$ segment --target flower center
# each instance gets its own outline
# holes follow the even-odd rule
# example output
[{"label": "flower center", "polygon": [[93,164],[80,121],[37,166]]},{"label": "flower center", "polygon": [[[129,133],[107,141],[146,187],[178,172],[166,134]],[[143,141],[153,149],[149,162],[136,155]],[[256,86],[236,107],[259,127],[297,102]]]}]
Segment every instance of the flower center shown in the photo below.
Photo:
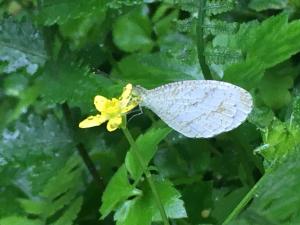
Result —
[{"label": "flower center", "polygon": [[121,114],[121,105],[119,100],[115,98],[111,99],[113,100],[107,100],[104,105],[104,107],[102,113],[103,114],[108,117],[111,118],[117,116]]}]

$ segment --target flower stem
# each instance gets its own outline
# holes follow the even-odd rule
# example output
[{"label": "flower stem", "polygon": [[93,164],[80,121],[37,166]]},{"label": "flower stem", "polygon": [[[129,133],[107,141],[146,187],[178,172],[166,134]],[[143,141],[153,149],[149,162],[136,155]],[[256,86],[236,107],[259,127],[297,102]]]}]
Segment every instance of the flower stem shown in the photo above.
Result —
[{"label": "flower stem", "polygon": [[208,65],[206,63],[204,51],[205,51],[205,46],[204,27],[204,21],[206,13],[206,0],[200,0],[198,14],[198,18],[196,28],[197,46],[198,60],[205,79],[209,80],[213,79]]},{"label": "flower stem", "polygon": [[261,178],[251,189],[241,201],[234,209],[229,215],[226,219],[222,224],[222,225],[226,225],[238,216],[239,214],[249,202],[252,199],[258,188],[261,184],[264,179],[269,172],[266,172]]},{"label": "flower stem", "polygon": [[132,150],[140,164],[140,165],[143,169],[143,171],[151,189],[153,193],[155,200],[160,212],[162,218],[164,223],[164,225],[170,225],[165,211],[160,197],[151,175],[150,171],[148,170],[147,165],[139,151],[138,147],[131,134],[127,128],[125,127],[122,128],[122,129],[125,136],[130,144],[132,148]]}]

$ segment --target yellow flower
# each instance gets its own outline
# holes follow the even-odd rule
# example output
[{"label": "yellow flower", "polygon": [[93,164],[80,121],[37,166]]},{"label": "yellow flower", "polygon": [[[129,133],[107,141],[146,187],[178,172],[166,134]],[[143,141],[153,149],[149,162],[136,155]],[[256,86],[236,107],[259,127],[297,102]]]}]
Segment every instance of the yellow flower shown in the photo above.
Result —
[{"label": "yellow flower", "polygon": [[94,100],[94,104],[97,110],[101,113],[94,116],[90,116],[81,122],[79,125],[80,128],[88,128],[96,126],[100,126],[104,122],[108,121],[107,126],[107,130],[111,132],[117,129],[122,123],[122,116],[135,107],[140,103],[138,97],[132,94],[132,84],[127,84],[123,91],[122,95],[118,98],[112,98],[111,100],[99,95],[95,96]]}]

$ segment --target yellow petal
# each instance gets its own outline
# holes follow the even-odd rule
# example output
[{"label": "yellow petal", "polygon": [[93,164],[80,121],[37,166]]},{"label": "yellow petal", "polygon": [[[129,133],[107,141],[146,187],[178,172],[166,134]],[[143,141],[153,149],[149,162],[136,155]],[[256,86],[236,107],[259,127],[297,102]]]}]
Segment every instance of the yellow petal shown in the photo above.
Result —
[{"label": "yellow petal", "polygon": [[131,97],[132,88],[132,84],[128,84],[123,88],[123,92],[120,98],[119,98],[121,102],[121,103],[123,106],[127,105]]},{"label": "yellow petal", "polygon": [[105,106],[105,104],[108,100],[108,99],[102,96],[98,95],[96,96],[95,96],[94,100],[94,104],[96,108],[99,112],[101,112]]},{"label": "yellow petal", "polygon": [[125,113],[131,110],[137,106],[139,104],[138,101],[130,101],[130,102],[126,107],[122,108],[122,111],[120,112]]},{"label": "yellow petal", "polygon": [[97,116],[90,116],[81,122],[80,121],[79,127],[82,128],[88,128],[98,126],[105,122],[107,120],[106,117],[99,115],[95,115]]},{"label": "yellow petal", "polygon": [[122,121],[122,117],[120,116],[112,118],[108,121],[107,126],[107,130],[111,132],[115,130],[121,125]]}]

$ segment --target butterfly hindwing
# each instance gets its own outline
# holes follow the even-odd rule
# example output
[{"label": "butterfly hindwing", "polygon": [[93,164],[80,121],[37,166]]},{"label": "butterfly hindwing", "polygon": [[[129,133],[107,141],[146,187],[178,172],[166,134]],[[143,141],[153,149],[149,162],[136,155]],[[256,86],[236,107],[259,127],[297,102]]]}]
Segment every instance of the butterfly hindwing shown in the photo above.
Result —
[{"label": "butterfly hindwing", "polygon": [[250,112],[252,108],[252,99],[250,94],[243,89],[231,84],[219,81],[197,80],[193,80],[189,81],[184,81],[167,84],[151,90],[146,90],[141,96],[143,105],[149,108],[171,127],[175,130],[188,137],[193,137],[197,138],[204,137],[211,137],[223,132],[233,129],[242,123]]}]

